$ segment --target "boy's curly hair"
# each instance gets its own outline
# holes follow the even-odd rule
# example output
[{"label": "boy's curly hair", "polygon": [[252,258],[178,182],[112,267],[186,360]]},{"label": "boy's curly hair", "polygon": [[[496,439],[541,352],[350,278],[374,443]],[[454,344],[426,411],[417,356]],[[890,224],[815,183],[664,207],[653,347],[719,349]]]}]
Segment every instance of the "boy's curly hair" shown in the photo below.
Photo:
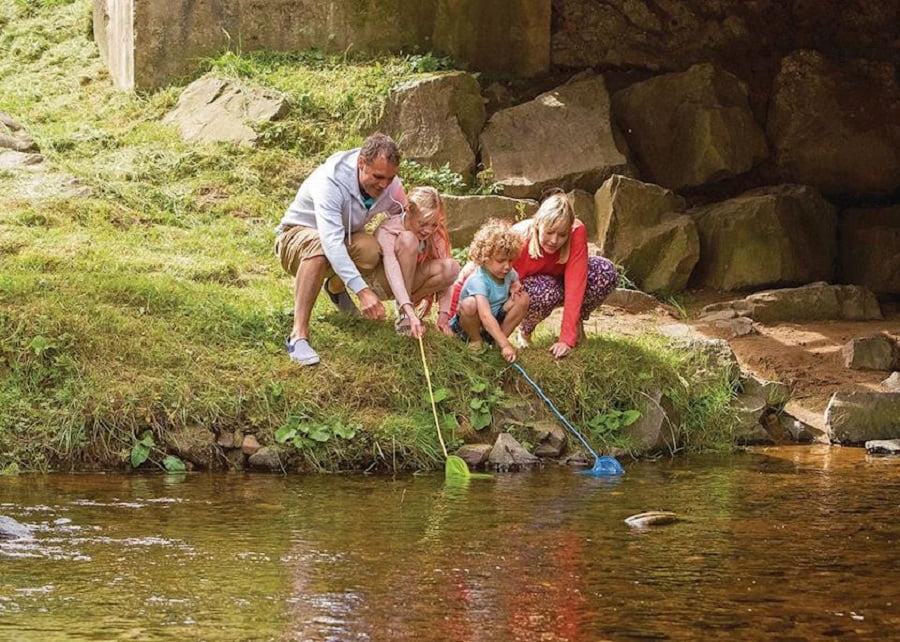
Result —
[{"label": "boy's curly hair", "polygon": [[511,229],[510,222],[499,219],[488,219],[476,233],[469,248],[469,258],[480,266],[490,257],[499,259],[508,258],[513,259],[519,254],[523,241],[518,234]]}]

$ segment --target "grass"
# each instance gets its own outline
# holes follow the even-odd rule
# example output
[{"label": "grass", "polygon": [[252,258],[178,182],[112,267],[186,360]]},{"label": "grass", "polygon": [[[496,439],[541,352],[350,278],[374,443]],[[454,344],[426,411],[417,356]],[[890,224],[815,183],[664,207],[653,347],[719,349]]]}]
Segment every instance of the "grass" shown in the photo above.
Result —
[{"label": "grass", "polygon": [[[34,194],[35,173],[12,171],[0,172],[0,471],[123,468],[136,441],[149,429],[157,446],[150,459],[158,463],[172,448],[172,436],[188,430],[209,441],[212,432],[243,431],[272,446],[279,428],[297,426],[306,431],[279,446],[291,467],[304,470],[387,469],[414,470],[438,467],[442,459],[428,404],[417,345],[393,333],[391,325],[343,318],[321,301],[314,312],[314,342],[325,358],[321,366],[300,370],[285,358],[280,344],[291,323],[291,285],[272,255],[273,229],[303,178],[331,152],[357,144],[376,118],[390,86],[448,62],[430,57],[353,58],[319,53],[223,55],[205,66],[217,74],[287,94],[293,109],[287,119],[263,128],[263,142],[258,148],[187,143],[159,120],[175,104],[184,84],[138,96],[115,91],[89,37],[89,0],[16,0],[0,5],[0,106],[19,120],[38,143],[51,168],[42,177],[74,178],[91,193],[87,197],[49,188]],[[527,351],[521,362],[577,426],[605,408],[633,408],[647,389],[661,389],[671,396],[683,419],[678,442],[687,450],[727,447],[729,383],[708,374],[688,354],[673,352],[659,341],[593,337],[560,367],[542,350]],[[455,441],[486,438],[468,425],[474,384],[504,393],[503,404],[536,399],[495,354],[472,356],[457,342],[431,333],[425,343],[435,383],[450,394],[440,405]],[[447,170],[405,165],[408,183],[427,182],[456,193],[467,189]],[[628,445],[616,434],[592,437],[597,445]],[[550,336],[537,336],[538,346],[549,345]]]}]

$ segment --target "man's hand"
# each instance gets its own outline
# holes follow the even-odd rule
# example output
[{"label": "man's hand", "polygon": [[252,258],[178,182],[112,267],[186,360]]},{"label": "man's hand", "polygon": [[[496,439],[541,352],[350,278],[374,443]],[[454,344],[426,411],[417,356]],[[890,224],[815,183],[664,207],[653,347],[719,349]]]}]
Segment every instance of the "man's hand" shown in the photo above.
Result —
[{"label": "man's hand", "polygon": [[507,342],[504,346],[501,347],[501,356],[509,363],[513,363],[516,359],[517,353],[515,348],[511,344]]},{"label": "man's hand", "polygon": [[372,320],[384,320],[386,315],[384,307],[378,297],[372,289],[367,287],[361,290],[357,294],[360,305],[360,310],[363,317]]}]

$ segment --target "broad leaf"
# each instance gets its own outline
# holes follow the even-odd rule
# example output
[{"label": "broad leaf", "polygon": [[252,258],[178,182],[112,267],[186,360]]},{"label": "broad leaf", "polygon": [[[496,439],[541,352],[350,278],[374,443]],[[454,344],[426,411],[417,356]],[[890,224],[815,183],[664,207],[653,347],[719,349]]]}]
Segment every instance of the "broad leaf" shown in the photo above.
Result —
[{"label": "broad leaf", "polygon": [[163,465],[166,470],[171,473],[178,473],[186,471],[186,467],[183,461],[178,457],[171,455],[167,455],[163,460]]},{"label": "broad leaf", "polygon": [[277,443],[284,443],[289,440],[293,438],[297,433],[297,428],[294,426],[288,425],[284,425],[275,431],[274,436]]}]

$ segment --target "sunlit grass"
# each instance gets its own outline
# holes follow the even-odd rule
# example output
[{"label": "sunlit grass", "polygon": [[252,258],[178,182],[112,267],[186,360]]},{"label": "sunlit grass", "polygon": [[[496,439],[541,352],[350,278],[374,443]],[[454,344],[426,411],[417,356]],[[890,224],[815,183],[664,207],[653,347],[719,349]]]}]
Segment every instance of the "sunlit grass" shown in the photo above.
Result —
[{"label": "sunlit grass", "polygon": [[[310,470],[431,468],[442,459],[426,396],[421,360],[414,342],[395,334],[391,325],[340,316],[321,300],[313,312],[313,341],[324,362],[315,368],[298,368],[285,357],[282,341],[291,324],[291,282],[272,255],[273,229],[303,178],[330,153],[356,144],[376,118],[390,87],[442,62],[423,57],[353,58],[319,53],[224,55],[206,65],[215,73],[285,93],[293,109],[285,119],[264,128],[260,147],[187,143],[160,118],[175,105],[183,85],[137,96],[114,90],[89,37],[90,0],[14,0],[0,4],[0,107],[18,119],[35,139],[50,168],[41,173],[0,172],[0,470],[123,467],[136,436],[149,429],[161,445],[173,431],[244,431],[271,445],[276,429],[296,420],[361,427],[354,439],[280,446],[291,465]],[[644,391],[655,387],[670,393],[684,419],[681,440],[687,449],[716,448],[727,442],[722,401],[730,395],[729,384],[704,374],[688,355],[671,352],[660,342],[595,337],[561,365],[539,348],[522,354],[522,362],[573,421],[582,424],[604,408],[635,407]],[[508,399],[525,399],[540,412],[540,402],[495,352],[472,356],[459,342],[431,333],[425,343],[434,384],[449,391],[440,411],[461,423],[447,432],[451,442],[473,431],[467,423],[475,383],[505,391]],[[76,180],[90,195],[74,197],[54,192],[30,193],[43,175]],[[413,179],[459,191],[459,178],[446,172],[406,166]],[[621,445],[614,436],[596,446]],[[538,348],[547,346],[550,337],[538,335]]]}]

